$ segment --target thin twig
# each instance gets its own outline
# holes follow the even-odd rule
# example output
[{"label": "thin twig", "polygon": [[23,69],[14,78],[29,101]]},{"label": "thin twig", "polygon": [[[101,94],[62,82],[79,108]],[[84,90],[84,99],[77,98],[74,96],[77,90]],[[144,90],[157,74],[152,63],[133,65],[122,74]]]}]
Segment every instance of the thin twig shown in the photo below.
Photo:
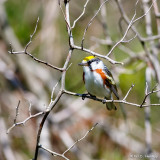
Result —
[{"label": "thin twig", "polygon": [[139,20],[145,17],[151,9],[153,5],[156,0],[154,0],[146,12],[141,16],[137,18],[133,21],[133,24]]},{"label": "thin twig", "polygon": [[39,116],[44,114],[44,112],[40,112],[38,113],[37,113],[33,115],[31,115],[25,119],[25,120],[21,122],[17,122],[12,125],[7,131],[7,134],[15,127],[20,125],[24,125],[27,121],[31,119]]},{"label": "thin twig", "polygon": [[87,0],[83,8],[83,11],[79,17],[74,21],[72,26],[71,28],[72,30],[75,26],[78,20],[84,15],[87,5],[89,1],[90,0]]},{"label": "thin twig", "polygon": [[[153,40],[160,39],[160,35],[157,35],[145,38],[140,35],[134,26],[133,24],[131,27],[131,28],[134,33],[137,34],[138,39],[142,42],[152,41]],[[127,24],[129,25],[130,22],[129,19],[124,11],[124,10],[120,2],[120,0],[115,0],[117,4],[122,17]],[[134,20],[134,23],[137,22],[137,20],[138,20],[140,19],[136,19],[136,21]],[[142,18],[146,15],[142,15],[141,18]],[[152,2],[152,4],[156,1],[154,0],[154,2]],[[148,13],[150,10],[147,10]]]},{"label": "thin twig", "polygon": [[67,29],[68,27],[70,31],[71,29],[70,28],[70,24],[68,22],[66,18],[66,16],[62,8],[60,1],[59,2],[59,6],[63,15],[65,21],[67,25]]},{"label": "thin twig", "polygon": [[[138,104],[126,101],[126,99],[130,92],[132,88],[132,85],[131,87],[124,98],[121,100],[110,100],[102,99],[88,95],[85,95],[85,98],[91,99],[97,101],[101,102],[102,103],[106,103],[110,102],[117,103],[121,103],[133,106],[140,107],[138,108],[153,106],[160,106],[160,104],[156,104],[144,105],[144,103],[142,104]],[[65,90],[64,89],[64,93],[66,93],[66,94],[80,97],[84,98],[84,94],[81,94],[72,92]],[[160,90],[156,90],[156,91],[149,92],[146,96],[150,95],[151,94],[159,92]],[[145,97],[146,98],[145,96],[143,101],[145,101]]]},{"label": "thin twig", "polygon": [[10,45],[10,49],[9,53],[13,54],[14,51],[12,47],[12,44],[10,42],[9,47]]},{"label": "thin twig", "polygon": [[119,64],[123,65],[123,62],[119,62],[112,59],[104,55],[102,55],[98,53],[85,48],[83,48],[79,46],[74,45],[73,48],[79,50],[92,54],[94,56],[95,56],[108,60],[110,63],[115,64]]},{"label": "thin twig", "polygon": [[[135,11],[133,16],[130,22],[129,23],[127,28],[123,36],[111,49],[106,56],[108,57],[119,44],[123,42],[125,38],[133,24],[134,20],[134,19],[136,16],[136,7],[139,1],[140,0],[137,0],[136,4],[135,5]],[[137,37],[137,32],[136,35]]]},{"label": "thin twig", "polygon": [[56,156],[63,158],[67,160],[70,160],[64,155],[71,150],[76,144],[85,139],[90,132],[99,124],[97,123],[93,125],[91,129],[90,129],[85,133],[83,137],[74,142],[73,145],[72,145],[66,150],[61,154],[50,150],[51,149],[48,149],[45,147],[41,145],[39,145],[39,148],[41,148],[50,153],[51,155]]},{"label": "thin twig", "polygon": [[63,69],[52,65],[45,61],[39,59],[33,56],[31,53],[27,52],[27,49],[32,42],[32,39],[35,34],[36,33],[39,20],[39,17],[38,17],[35,28],[33,34],[30,35],[30,40],[25,47],[23,51],[14,52],[10,43],[10,48],[11,48],[9,52],[8,50],[8,53],[13,54],[25,54],[32,58],[33,60],[38,62],[39,63],[45,64],[46,65],[52,68],[60,71],[63,72]]},{"label": "thin twig", "polygon": [[30,35],[30,40],[27,44],[24,50],[26,53],[27,51],[27,49],[32,42],[32,39],[35,34],[36,33],[39,20],[39,18],[38,16],[35,28],[33,34]]},{"label": "thin twig", "polygon": [[19,115],[19,111],[20,101],[19,99],[18,104],[16,108],[16,115],[14,121],[14,125],[16,123],[18,115]]},{"label": "thin twig", "polygon": [[94,125],[91,129],[87,131],[83,137],[79,139],[71,146],[65,151],[64,150],[63,155],[64,155],[69,151],[78,143],[84,139],[85,139],[88,134],[99,124],[97,123],[95,124]]},{"label": "thin twig", "polygon": [[41,148],[46,151],[50,153],[51,155],[60,157],[66,159],[64,160],[69,160],[67,157],[62,154],[55,152],[49,149],[48,149],[42,145],[39,145],[39,148]]},{"label": "thin twig", "polygon": [[[140,106],[140,108],[143,107],[144,102],[145,103],[148,96],[154,93],[160,92],[160,89],[156,90],[153,90],[157,87],[157,83],[156,86],[151,90],[153,91],[147,92],[148,86],[148,85],[147,83],[145,91],[148,93],[145,93],[145,96]],[[152,104],[151,103],[151,105],[152,105]]]},{"label": "thin twig", "polygon": [[66,71],[72,66],[72,63],[70,63],[68,67],[67,66]]},{"label": "thin twig", "polygon": [[54,66],[47,62],[39,59],[33,56],[31,53],[23,51],[13,52],[15,51],[10,52],[12,51],[8,51],[8,53],[13,54],[25,54],[32,58],[33,60],[39,63],[41,63],[47,66],[62,72],[63,70],[63,68],[61,68]]},{"label": "thin twig", "polygon": [[134,37],[133,37],[128,40],[124,40],[120,43],[129,43],[130,42],[137,37],[137,32]]},{"label": "thin twig", "polygon": [[131,91],[135,85],[133,83],[127,93],[123,99],[123,101],[126,101],[126,99]]},{"label": "thin twig", "polygon": [[81,45],[82,49],[84,45],[83,45],[85,38],[86,33],[89,27],[92,23],[94,19],[98,14],[102,7],[108,0],[105,0],[100,6],[96,13],[95,14],[91,19],[85,29],[81,43]]},{"label": "thin twig", "polygon": [[53,101],[53,97],[55,90],[58,85],[59,82],[57,82],[53,88],[51,94],[51,101]]}]

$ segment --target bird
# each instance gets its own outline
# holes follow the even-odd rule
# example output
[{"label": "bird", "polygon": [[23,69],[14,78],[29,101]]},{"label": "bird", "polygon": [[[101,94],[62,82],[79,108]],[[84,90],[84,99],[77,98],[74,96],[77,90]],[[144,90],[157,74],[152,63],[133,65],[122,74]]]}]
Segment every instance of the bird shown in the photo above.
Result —
[{"label": "bird", "polygon": [[[113,92],[117,99],[119,99],[119,96],[117,90],[116,84],[111,73],[107,67],[103,62],[103,61],[98,58],[94,56],[88,56],[84,58],[81,63],[78,64],[81,66],[83,66],[83,79],[85,86],[86,90],[87,90],[89,95],[93,97],[102,97],[107,100],[111,100]],[[113,102],[110,102],[106,103],[106,108],[109,110],[117,110],[117,108],[114,104]]]}]

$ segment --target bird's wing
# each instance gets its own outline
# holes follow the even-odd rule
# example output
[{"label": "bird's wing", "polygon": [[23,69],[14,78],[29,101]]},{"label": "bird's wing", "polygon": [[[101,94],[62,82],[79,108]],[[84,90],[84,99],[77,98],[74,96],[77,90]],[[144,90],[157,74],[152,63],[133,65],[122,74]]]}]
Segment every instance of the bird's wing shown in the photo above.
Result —
[{"label": "bird's wing", "polygon": [[117,88],[115,82],[111,73],[105,65],[104,71],[106,74],[105,85],[110,88],[113,93],[114,93],[117,98],[118,100],[119,98],[117,91]]},{"label": "bird's wing", "polygon": [[83,72],[83,81],[85,85],[85,72]]}]

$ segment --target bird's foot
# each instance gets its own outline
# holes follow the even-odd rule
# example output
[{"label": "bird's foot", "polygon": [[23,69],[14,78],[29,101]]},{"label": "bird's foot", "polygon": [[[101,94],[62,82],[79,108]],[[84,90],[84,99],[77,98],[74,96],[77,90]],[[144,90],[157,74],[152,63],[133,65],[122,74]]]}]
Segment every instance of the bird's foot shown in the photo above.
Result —
[{"label": "bird's foot", "polygon": [[84,100],[88,94],[82,94],[82,100]]},{"label": "bird's foot", "polygon": [[88,93],[86,94],[82,94],[82,100],[83,100],[87,97],[85,96],[89,96],[93,99],[96,100],[96,96],[92,95]]},{"label": "bird's foot", "polygon": [[97,99],[96,96],[90,94],[91,98],[95,100]]}]

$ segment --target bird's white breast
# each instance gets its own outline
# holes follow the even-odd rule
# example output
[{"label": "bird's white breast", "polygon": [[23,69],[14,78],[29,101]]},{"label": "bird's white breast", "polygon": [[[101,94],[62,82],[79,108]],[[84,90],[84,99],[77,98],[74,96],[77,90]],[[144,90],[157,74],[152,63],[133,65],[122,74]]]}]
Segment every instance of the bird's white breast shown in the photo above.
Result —
[{"label": "bird's white breast", "polygon": [[101,79],[101,75],[94,71],[91,71],[89,67],[85,66],[84,68],[85,76],[84,74],[85,78],[84,76],[85,80],[85,86],[87,90],[90,94],[95,95],[93,96],[104,97],[102,98],[106,97],[110,98],[110,90],[105,86],[102,77]]}]

